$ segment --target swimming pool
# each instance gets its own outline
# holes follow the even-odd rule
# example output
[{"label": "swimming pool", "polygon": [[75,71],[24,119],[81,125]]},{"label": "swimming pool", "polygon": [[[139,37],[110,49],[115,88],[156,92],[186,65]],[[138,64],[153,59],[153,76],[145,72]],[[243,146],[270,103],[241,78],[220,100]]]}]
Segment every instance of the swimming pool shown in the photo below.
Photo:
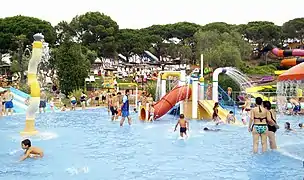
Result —
[{"label": "swimming pool", "polygon": [[[16,179],[47,180],[52,179],[95,180],[129,179],[140,180],[210,180],[224,179],[231,180],[244,180],[281,179],[296,180],[303,179],[303,168],[302,161],[304,144],[301,131],[285,134],[281,128],[277,134],[278,136],[279,151],[253,155],[251,151],[251,136],[247,131],[247,127],[240,127],[223,125],[220,132],[202,132],[201,129],[206,126],[213,127],[210,123],[190,121],[191,134],[188,140],[178,140],[178,133],[172,133],[176,117],[168,116],[163,120],[152,124],[135,121],[132,127],[126,125],[120,129],[118,122],[110,123],[108,114],[105,109],[90,110],[70,112],[48,113],[37,116],[37,127],[41,133],[40,137],[32,138],[33,145],[41,147],[45,150],[45,158],[38,160],[30,159],[20,163],[17,162],[21,156],[19,131],[24,127],[24,115],[1,118],[0,123],[0,138],[1,142],[0,151],[0,179]],[[300,118],[287,116],[279,118],[292,122],[294,128]]]}]

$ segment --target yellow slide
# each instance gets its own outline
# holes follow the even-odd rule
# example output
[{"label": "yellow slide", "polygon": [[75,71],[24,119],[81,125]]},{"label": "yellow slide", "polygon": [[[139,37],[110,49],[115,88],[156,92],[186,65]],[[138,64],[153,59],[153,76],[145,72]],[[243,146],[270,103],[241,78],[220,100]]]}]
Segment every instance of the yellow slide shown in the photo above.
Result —
[{"label": "yellow slide", "polygon": [[268,101],[273,102],[273,98],[271,97],[269,97],[269,98],[257,92],[266,88],[272,88],[272,86],[256,86],[258,87],[254,87],[248,88],[246,89],[246,93],[251,95],[252,96],[256,98],[256,97],[260,97],[264,100],[262,101]]},{"label": "yellow slide", "polygon": [[[213,109],[215,102],[216,101],[210,100],[201,100],[199,101],[198,114],[198,118],[201,119],[206,119],[210,120],[212,119]],[[219,107],[219,116],[222,121],[226,123],[226,119],[229,112],[221,107]],[[240,125],[241,123],[238,121],[235,122],[236,125]]]},{"label": "yellow slide", "polygon": [[[213,109],[215,102],[216,101],[210,100],[203,100],[199,101],[199,119],[212,119]],[[220,107],[219,108],[219,117],[220,117],[222,121],[226,122],[226,118],[229,113],[228,111]]]}]

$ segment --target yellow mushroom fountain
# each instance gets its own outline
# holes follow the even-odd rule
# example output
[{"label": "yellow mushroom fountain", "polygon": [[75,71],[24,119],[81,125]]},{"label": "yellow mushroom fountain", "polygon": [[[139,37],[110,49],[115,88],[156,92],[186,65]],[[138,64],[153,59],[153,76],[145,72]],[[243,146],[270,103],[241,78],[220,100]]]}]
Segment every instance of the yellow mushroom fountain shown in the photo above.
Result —
[{"label": "yellow mushroom fountain", "polygon": [[39,83],[37,79],[37,69],[42,57],[43,51],[43,45],[42,40],[43,42],[44,36],[41,34],[35,34],[34,37],[34,41],[32,45],[32,53],[31,58],[29,61],[27,79],[28,77],[28,84],[30,87],[31,96],[29,105],[26,114],[25,128],[24,129],[21,133],[21,135],[35,135],[39,132],[35,129],[35,114],[37,111],[39,106],[40,100],[40,87]]}]

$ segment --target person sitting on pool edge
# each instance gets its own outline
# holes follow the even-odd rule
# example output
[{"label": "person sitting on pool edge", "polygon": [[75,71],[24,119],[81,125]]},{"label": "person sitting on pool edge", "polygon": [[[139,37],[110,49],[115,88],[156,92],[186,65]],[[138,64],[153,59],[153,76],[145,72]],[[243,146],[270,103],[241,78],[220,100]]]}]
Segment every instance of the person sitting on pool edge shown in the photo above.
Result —
[{"label": "person sitting on pool edge", "polygon": [[175,127],[174,132],[175,132],[179,124],[180,126],[180,136],[183,137],[184,137],[184,133],[185,135],[186,136],[187,136],[187,132],[185,131],[189,130],[189,123],[186,119],[185,121],[184,114],[180,114],[180,118],[177,123]]},{"label": "person sitting on pool edge", "polygon": [[38,158],[38,157],[42,158],[44,155],[43,150],[37,147],[35,147],[31,146],[31,141],[28,139],[26,139],[22,141],[21,144],[22,149],[26,150],[24,154],[20,160],[21,161],[22,161],[28,158]]},{"label": "person sitting on pool edge", "polygon": [[210,129],[206,127],[202,130],[207,131],[220,131],[220,129]]}]

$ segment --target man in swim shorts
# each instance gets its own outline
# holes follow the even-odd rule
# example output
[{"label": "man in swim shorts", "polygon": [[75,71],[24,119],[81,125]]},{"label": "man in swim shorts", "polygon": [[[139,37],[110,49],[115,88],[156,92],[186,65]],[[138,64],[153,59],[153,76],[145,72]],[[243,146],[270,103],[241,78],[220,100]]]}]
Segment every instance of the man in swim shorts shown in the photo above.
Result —
[{"label": "man in swim shorts", "polygon": [[109,95],[108,103],[109,103],[108,105],[112,115],[111,120],[112,121],[116,120],[117,114],[118,114],[117,109],[117,105],[116,107],[117,103],[117,96],[116,98],[115,93],[111,94],[113,95]]},{"label": "man in swim shorts", "polygon": [[31,146],[31,141],[28,139],[26,139],[22,141],[21,144],[22,149],[26,150],[25,151],[24,156],[19,160],[22,161],[28,158],[38,158],[38,157],[42,158],[44,155],[43,150],[37,147],[35,147]]},{"label": "man in swim shorts", "polygon": [[125,94],[122,101],[123,103],[122,107],[121,105],[122,118],[120,122],[120,126],[122,127],[126,117],[128,120],[128,124],[131,125],[131,118],[129,116],[129,100],[128,98],[129,94],[129,90],[128,88],[125,92]]},{"label": "man in swim shorts", "polygon": [[180,114],[180,118],[177,123],[175,127],[174,133],[175,132],[179,124],[180,126],[180,136],[183,137],[185,136],[183,135],[187,136],[187,132],[185,131],[189,130],[189,123],[186,119],[185,121],[184,114]]}]

